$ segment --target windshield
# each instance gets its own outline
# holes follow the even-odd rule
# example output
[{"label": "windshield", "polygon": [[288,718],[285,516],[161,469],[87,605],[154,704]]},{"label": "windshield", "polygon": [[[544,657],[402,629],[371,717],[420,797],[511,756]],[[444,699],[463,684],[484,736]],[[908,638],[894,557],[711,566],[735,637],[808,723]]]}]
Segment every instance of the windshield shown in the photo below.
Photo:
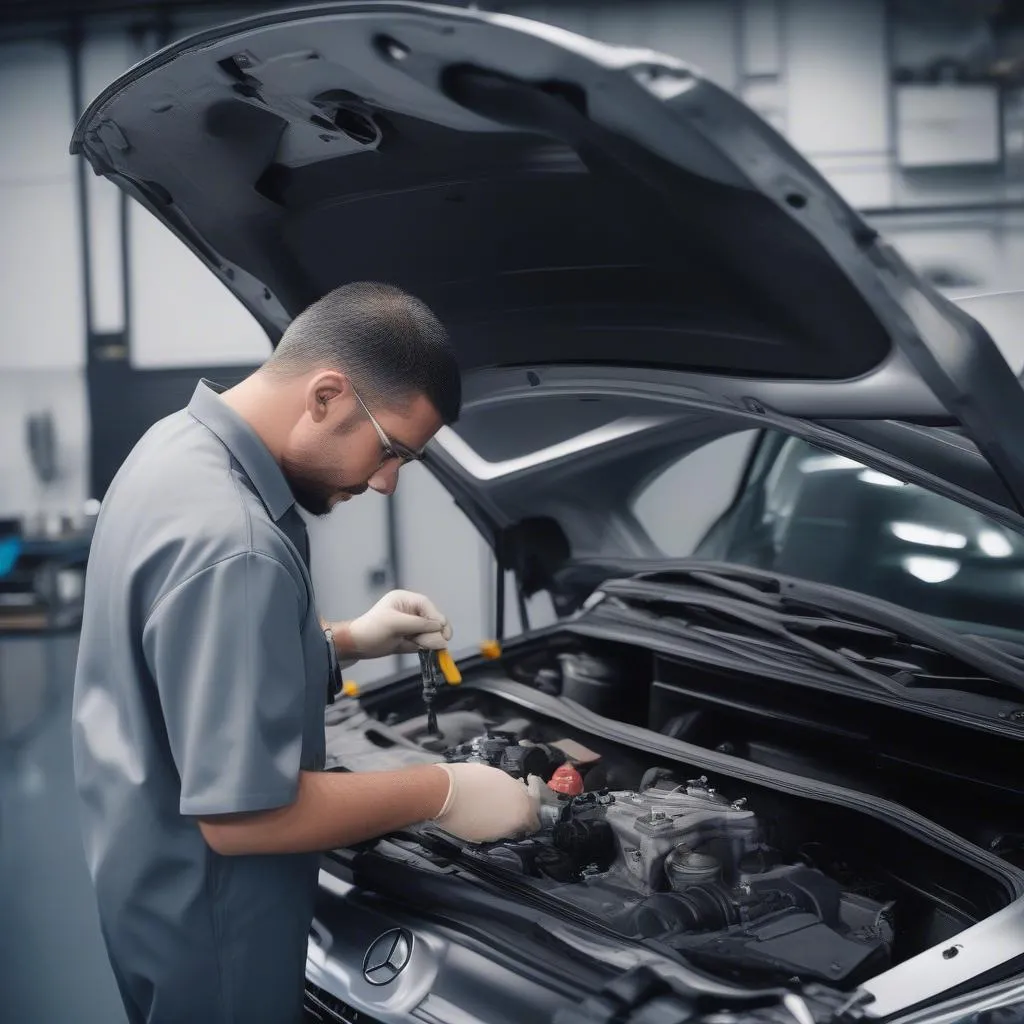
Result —
[{"label": "windshield", "polygon": [[696,548],[695,556],[719,559],[838,586],[875,596],[955,623],[1021,629],[1021,599],[1024,594],[1024,541],[1017,533],[962,505],[795,438],[769,432],[763,435],[735,501]]}]

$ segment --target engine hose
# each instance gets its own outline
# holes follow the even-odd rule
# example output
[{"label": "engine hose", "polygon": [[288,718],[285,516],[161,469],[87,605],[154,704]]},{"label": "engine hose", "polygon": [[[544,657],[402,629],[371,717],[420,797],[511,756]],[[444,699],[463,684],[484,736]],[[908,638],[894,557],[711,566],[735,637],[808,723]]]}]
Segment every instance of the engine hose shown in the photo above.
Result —
[{"label": "engine hose", "polygon": [[685,921],[684,930],[694,932],[718,931],[738,923],[740,919],[738,909],[721,888],[712,884],[700,884],[689,887],[681,893],[676,893],[674,901],[679,909]]}]

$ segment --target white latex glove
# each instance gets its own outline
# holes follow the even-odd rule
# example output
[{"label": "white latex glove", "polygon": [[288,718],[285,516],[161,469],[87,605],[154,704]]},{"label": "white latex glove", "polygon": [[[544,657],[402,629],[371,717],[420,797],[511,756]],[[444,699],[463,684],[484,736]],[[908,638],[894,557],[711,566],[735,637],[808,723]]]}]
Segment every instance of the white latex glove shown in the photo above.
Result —
[{"label": "white latex glove", "polygon": [[539,829],[537,780],[531,787],[497,768],[478,763],[440,763],[435,766],[445,771],[450,781],[448,796],[441,810],[433,821],[447,832],[465,841],[476,843],[491,842],[532,833]]},{"label": "white latex glove", "polygon": [[375,658],[401,653],[414,653],[423,648],[437,650],[445,649],[452,636],[452,630],[445,617],[427,597],[410,591],[396,590],[388,593],[363,615],[349,623],[348,628],[354,650],[351,655],[356,658]]}]

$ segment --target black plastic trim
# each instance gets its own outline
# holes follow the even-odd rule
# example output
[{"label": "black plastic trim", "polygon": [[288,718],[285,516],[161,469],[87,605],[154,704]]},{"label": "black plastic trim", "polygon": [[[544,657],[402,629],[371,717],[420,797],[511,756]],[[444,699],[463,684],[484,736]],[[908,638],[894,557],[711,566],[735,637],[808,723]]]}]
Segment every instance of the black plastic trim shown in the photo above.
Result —
[{"label": "black plastic trim", "polygon": [[[890,801],[824,782],[808,780],[790,773],[753,763],[740,758],[658,735],[647,729],[623,724],[593,713],[568,699],[551,697],[505,678],[466,678],[461,686],[493,694],[536,713],[554,718],[599,737],[659,756],[681,760],[698,768],[773,789],[789,795],[819,800],[862,813],[898,828],[914,838],[965,861],[1003,885],[1010,901],[1024,896],[1024,873],[917,813]],[[592,634],[612,640],[624,640],[610,631],[592,630]]]}]

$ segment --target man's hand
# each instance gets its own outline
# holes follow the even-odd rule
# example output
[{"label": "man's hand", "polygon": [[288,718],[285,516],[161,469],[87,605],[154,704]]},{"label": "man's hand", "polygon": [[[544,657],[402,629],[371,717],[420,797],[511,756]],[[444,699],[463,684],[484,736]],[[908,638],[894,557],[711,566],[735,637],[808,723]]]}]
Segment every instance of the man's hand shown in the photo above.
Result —
[{"label": "man's hand", "polygon": [[396,590],[387,594],[366,613],[349,623],[337,623],[333,627],[339,659],[346,660],[383,657],[399,653],[414,653],[421,649],[445,649],[452,635],[452,630],[445,617],[426,596],[407,591]]},{"label": "man's hand", "polygon": [[448,832],[466,841],[479,843],[519,837],[539,830],[539,807],[542,796],[543,781],[532,775],[527,785],[499,769],[484,764],[468,763],[440,763],[435,766],[447,774],[450,781],[448,794],[440,811],[432,820]]}]

